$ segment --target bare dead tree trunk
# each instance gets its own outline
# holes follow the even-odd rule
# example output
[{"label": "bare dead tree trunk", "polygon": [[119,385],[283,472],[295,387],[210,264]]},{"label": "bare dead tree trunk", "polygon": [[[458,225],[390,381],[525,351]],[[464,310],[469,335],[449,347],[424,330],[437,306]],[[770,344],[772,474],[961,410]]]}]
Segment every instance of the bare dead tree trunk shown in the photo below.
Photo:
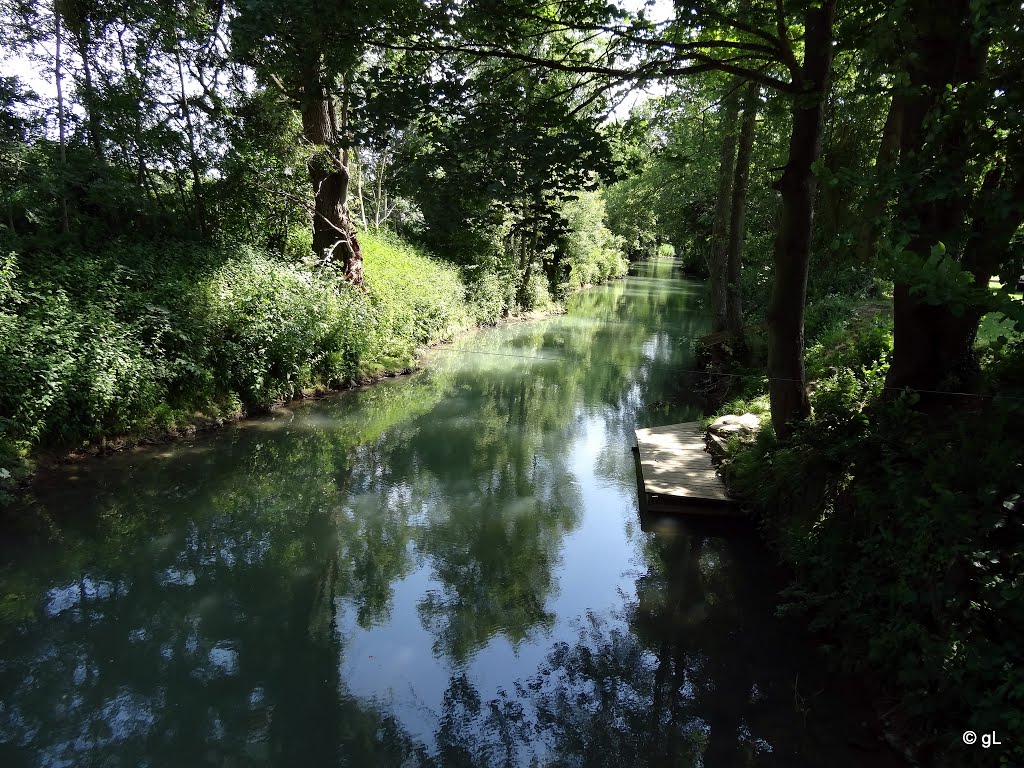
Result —
[{"label": "bare dead tree trunk", "polygon": [[745,361],[748,357],[744,326],[741,284],[743,251],[745,232],[745,217],[749,178],[749,174],[760,94],[760,85],[750,82],[745,95],[732,189],[731,215],[729,233],[727,263],[726,309],[727,320],[726,327],[730,334],[736,357]]},{"label": "bare dead tree trunk", "polygon": [[712,332],[719,332],[727,328],[727,264],[729,219],[737,140],[736,129],[738,106],[731,91],[723,100],[721,107],[722,115],[721,119],[722,133],[718,174],[718,186],[709,257],[709,281],[711,296]]},{"label": "bare dead tree trunk", "polygon": [[781,215],[773,252],[774,276],[767,315],[768,327],[768,371],[772,421],[777,435],[784,439],[791,431],[791,422],[806,418],[810,412],[804,363],[804,321],[816,185],[812,167],[821,155],[825,103],[830,84],[833,52],[833,26],[836,0],[827,0],[820,7],[807,10],[804,39],[804,61],[799,73],[799,84],[803,91],[793,97],[791,134],[788,160],[778,184],[782,197]]},{"label": "bare dead tree trunk", "polygon": [[[362,283],[363,273],[362,255],[347,203],[347,196],[350,177],[347,149],[343,149],[333,96],[321,81],[318,69],[307,81],[302,114],[303,135],[317,150],[308,165],[314,196],[313,227],[313,250],[319,257],[340,262],[346,279],[357,285]],[[342,94],[343,121],[347,119],[347,93]]]}]

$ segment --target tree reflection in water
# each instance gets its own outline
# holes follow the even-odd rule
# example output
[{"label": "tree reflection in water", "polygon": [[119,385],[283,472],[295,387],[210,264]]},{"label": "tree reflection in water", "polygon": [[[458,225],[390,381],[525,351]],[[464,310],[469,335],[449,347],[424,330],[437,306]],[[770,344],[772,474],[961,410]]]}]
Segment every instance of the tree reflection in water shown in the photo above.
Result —
[{"label": "tree reflection in water", "polygon": [[[162,453],[127,455],[68,471],[42,495],[36,509],[52,542],[19,546],[0,576],[0,765],[287,765],[476,766],[546,765],[801,766],[823,752],[793,702],[800,649],[772,615],[773,595],[764,556],[750,543],[691,528],[651,534],[637,528],[634,466],[628,449],[634,427],[697,418],[693,401],[657,406],[679,383],[702,323],[693,307],[699,288],[670,278],[669,262],[640,277],[578,296],[573,314],[552,321],[489,331],[436,355],[426,373],[278,414]],[[403,667],[395,648],[414,654]],[[803,695],[819,689],[808,681],[798,687]]]},{"label": "tree reflection in water", "polygon": [[[674,524],[645,542],[646,571],[636,579],[636,593],[620,615],[588,616],[575,642],[557,643],[539,669],[491,702],[482,702],[466,678],[453,679],[445,700],[445,717],[438,736],[442,765],[494,766],[527,764],[532,756],[547,766],[844,766],[857,764],[831,711],[817,708],[807,721],[799,706],[799,668],[792,651],[804,643],[796,629],[776,620],[772,614],[774,588],[762,550],[753,538],[720,537],[715,527]],[[813,665],[803,665],[817,683]]]}]

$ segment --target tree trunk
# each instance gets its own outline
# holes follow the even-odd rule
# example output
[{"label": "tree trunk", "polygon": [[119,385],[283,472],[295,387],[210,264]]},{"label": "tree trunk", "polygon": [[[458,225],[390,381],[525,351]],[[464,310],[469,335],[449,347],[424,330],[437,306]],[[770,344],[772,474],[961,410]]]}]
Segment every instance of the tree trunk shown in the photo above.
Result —
[{"label": "tree trunk", "polygon": [[745,216],[750,166],[760,93],[760,86],[756,83],[749,83],[744,105],[732,187],[732,198],[727,261],[726,309],[727,320],[726,327],[730,334],[735,356],[744,363],[749,357],[745,336],[742,303],[742,292],[740,286],[745,228]]},{"label": "tree trunk", "polygon": [[774,277],[767,315],[768,327],[768,368],[772,421],[777,435],[783,439],[790,433],[792,421],[805,419],[810,413],[804,365],[804,320],[816,184],[811,167],[820,158],[825,104],[831,77],[835,1],[831,0],[807,12],[804,44],[805,52],[799,80],[803,92],[793,97],[791,134],[788,160],[778,184],[782,199],[780,220],[773,252]]},{"label": "tree trunk", "polygon": [[[974,349],[979,323],[986,310],[982,305],[968,306],[957,316],[946,305],[930,305],[911,295],[907,284],[896,284],[894,294],[894,337],[899,341],[885,382],[894,392],[905,387],[923,390],[922,401],[942,401],[937,392],[952,385],[957,389],[971,389],[978,372],[977,356]],[[1024,221],[1024,184],[1018,174],[1001,164],[988,171],[972,207],[971,226],[962,261],[962,267],[972,274],[976,288],[987,290],[990,279],[1009,250],[1015,233]]]},{"label": "tree trunk", "polygon": [[368,228],[363,190],[363,164],[360,157],[357,154],[354,158],[357,177],[357,198],[359,202],[360,216],[361,225],[364,231]]},{"label": "tree trunk", "polygon": [[176,42],[174,50],[179,80],[180,107],[185,125],[189,150],[189,162],[193,185],[192,194],[193,198],[195,222],[200,235],[205,237],[207,233],[205,208],[203,195],[200,163],[195,140],[195,132],[187,97],[184,76],[184,69],[180,52],[181,42],[180,37]]},{"label": "tree trunk", "polygon": [[316,78],[310,78],[314,85],[308,88],[302,111],[303,136],[319,150],[310,160],[308,166],[314,194],[313,231],[313,251],[322,259],[340,261],[346,279],[357,286],[362,283],[363,267],[360,247],[347,205],[349,174],[347,151],[340,148],[340,138],[333,99]]},{"label": "tree trunk", "polygon": [[[968,173],[973,156],[971,135],[976,116],[968,105],[947,103],[947,89],[974,84],[983,76],[988,41],[972,33],[971,0],[957,0],[945,6],[943,14],[929,14],[924,6],[909,11],[922,20],[911,42],[908,70],[913,93],[905,97],[900,145],[900,162],[909,181],[901,192],[898,209],[901,229],[912,234],[907,250],[925,260],[936,243],[943,243],[949,258],[961,257],[961,265],[974,272],[976,285],[982,279],[986,287],[990,272],[981,261],[969,262],[972,247],[977,254],[979,243],[971,244],[967,219],[972,207]],[[946,304],[929,305],[922,296],[914,295],[906,281],[894,285],[894,350],[885,385],[894,391],[904,388],[931,391],[964,386],[973,366],[973,345],[983,308],[971,306],[957,317]],[[976,211],[975,229],[988,218],[984,212]],[[976,233],[983,241],[998,234]],[[990,176],[986,181],[989,186],[999,183]],[[977,199],[986,196],[984,188]]]},{"label": "tree trunk", "polygon": [[718,174],[718,187],[708,266],[711,297],[712,331],[717,333],[727,328],[727,262],[729,227],[729,217],[737,141],[736,128],[738,108],[730,83],[730,93],[723,100],[721,107],[721,119],[722,133]]},{"label": "tree trunk", "polygon": [[96,93],[92,73],[90,48],[91,44],[91,31],[87,8],[79,6],[78,11],[78,17],[71,20],[73,27],[72,31],[74,35],[82,65],[84,84],[83,103],[86,113],[90,141],[95,157],[99,160],[104,160],[104,153],[102,139],[102,128],[98,111]]},{"label": "tree trunk", "polygon": [[65,234],[69,232],[69,219],[66,186],[67,182],[66,175],[66,126],[63,94],[62,51],[62,34],[60,14],[55,2],[54,7],[55,39],[54,70],[57,102],[59,145],[60,177],[60,185],[59,204],[60,210],[61,232]]},{"label": "tree trunk", "polygon": [[[132,140],[137,157],[136,172],[136,183],[145,187],[148,174],[141,149],[141,124],[140,115],[141,109],[136,98],[133,116],[133,131]],[[122,71],[125,83],[130,83],[132,79],[132,71],[129,65],[129,58],[123,37],[128,28],[120,27],[116,33],[117,37]],[[132,147],[126,140],[118,144],[125,166],[133,164]]]},{"label": "tree trunk", "polygon": [[522,238],[522,251],[521,264],[522,276],[517,298],[521,307],[533,309],[533,297],[529,295],[530,284],[537,252],[539,240],[538,213],[533,211],[532,216],[533,220],[530,244],[526,243],[526,237]]},{"label": "tree trunk", "polygon": [[878,189],[880,182],[889,178],[896,165],[899,154],[900,137],[903,114],[903,102],[901,97],[893,94],[884,127],[873,173],[874,188],[868,192],[861,215],[861,224],[856,253],[859,260],[863,263],[870,263],[874,258],[878,236],[879,220],[885,214],[887,201],[883,190]]},{"label": "tree trunk", "polygon": [[375,167],[376,181],[375,218],[375,229],[379,229],[385,222],[388,217],[387,202],[387,197],[384,184],[387,165],[387,150],[385,149],[379,153]]}]

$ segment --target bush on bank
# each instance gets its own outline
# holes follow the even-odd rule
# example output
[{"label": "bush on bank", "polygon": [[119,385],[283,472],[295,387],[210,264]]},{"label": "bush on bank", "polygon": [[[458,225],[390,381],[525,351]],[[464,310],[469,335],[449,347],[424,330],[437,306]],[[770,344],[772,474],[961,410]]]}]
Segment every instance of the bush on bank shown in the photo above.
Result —
[{"label": "bush on bank", "polygon": [[[363,366],[373,372],[402,369],[411,365],[417,347],[449,340],[459,331],[474,325],[478,316],[487,312],[476,312],[467,303],[467,291],[457,268],[431,258],[395,237],[387,234],[366,235],[362,239],[368,306],[372,319]],[[480,303],[497,302],[496,297],[478,293],[475,300]]]},{"label": "bush on bank", "polygon": [[497,320],[509,310],[493,275],[480,275],[468,290],[457,268],[437,261],[392,236],[363,233],[366,289],[354,289],[328,268],[287,261],[250,247],[223,247],[170,242],[157,244],[117,243],[98,253],[84,252],[9,254],[0,259],[0,497],[25,471],[20,459],[40,445],[74,445],[107,437],[172,429],[200,415],[214,417],[261,409],[315,387],[335,387],[412,366],[416,347],[445,340],[477,323]]},{"label": "bush on bank", "polygon": [[[986,765],[999,756],[965,749],[959,737],[968,726],[980,732],[1021,733],[1024,706],[1024,653],[1017,639],[1024,633],[1024,444],[1018,439],[1024,426],[1024,404],[1016,400],[973,400],[945,410],[920,409],[907,397],[883,391],[892,328],[885,319],[836,314],[808,344],[808,369],[812,380],[812,417],[785,443],[777,441],[768,424],[753,445],[732,444],[725,471],[730,486],[756,504],[767,534],[795,576],[786,594],[790,609],[807,616],[841,665],[873,682],[888,711],[889,726],[913,742],[924,765]],[[987,355],[987,376],[998,377],[1020,364],[1021,352]],[[763,396],[751,391],[749,400],[732,403],[722,411],[736,413],[764,404]],[[1006,745],[1003,765],[1024,762],[1024,744]]]}]

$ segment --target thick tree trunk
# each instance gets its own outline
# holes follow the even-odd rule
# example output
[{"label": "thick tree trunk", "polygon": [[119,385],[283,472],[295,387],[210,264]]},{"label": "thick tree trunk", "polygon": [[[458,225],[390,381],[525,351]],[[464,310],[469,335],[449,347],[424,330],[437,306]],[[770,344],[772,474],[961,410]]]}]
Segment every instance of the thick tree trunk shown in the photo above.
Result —
[{"label": "thick tree trunk", "polygon": [[[962,266],[974,272],[976,284],[981,279],[986,286],[992,269],[979,261],[970,264],[967,257],[972,247],[977,253],[980,243],[971,244],[967,219],[972,207],[968,173],[972,155],[970,135],[974,116],[967,105],[948,105],[947,88],[975,84],[983,75],[988,42],[971,33],[971,0],[956,0],[945,6],[943,14],[927,14],[923,5],[913,17],[922,19],[911,41],[908,72],[914,93],[905,97],[900,142],[900,161],[906,177],[915,179],[902,190],[899,203],[899,224],[904,231],[913,233],[907,250],[925,260],[936,243],[943,243],[950,258],[960,257]],[[922,296],[912,294],[909,284],[898,281],[894,287],[894,350],[885,385],[895,390],[906,388],[929,391],[964,387],[973,367],[973,346],[982,309],[974,306],[957,317],[947,305],[928,305]],[[974,230],[987,219],[985,213],[977,211]],[[976,239],[988,240],[993,234],[976,231]]]},{"label": "thick tree trunk", "polygon": [[887,375],[886,386],[896,392],[905,387],[923,391],[923,398],[930,401],[937,390],[953,388],[958,390],[969,386],[974,361],[973,348],[982,311],[973,307],[956,316],[944,305],[930,305],[911,295],[907,284],[897,284],[894,288],[894,349],[893,360]]},{"label": "thick tree trunk", "polygon": [[726,327],[730,334],[735,356],[743,362],[749,358],[745,335],[742,302],[741,280],[747,194],[749,185],[749,173],[760,93],[760,85],[750,82],[745,98],[732,187],[732,199],[727,261],[726,313],[727,317]]},{"label": "thick tree trunk", "polygon": [[708,263],[711,298],[712,332],[719,332],[727,328],[727,261],[729,226],[729,218],[737,141],[736,128],[738,109],[735,97],[731,93],[725,97],[721,106],[721,120],[722,132],[717,196]]},{"label": "thick tree trunk", "polygon": [[357,285],[362,284],[363,272],[362,257],[357,234],[352,222],[347,203],[349,172],[347,151],[340,149],[340,139],[333,98],[318,84],[309,88],[302,111],[303,137],[318,149],[308,166],[314,194],[313,233],[313,251],[321,258],[340,262],[346,279]]},{"label": "thick tree trunk", "polygon": [[805,51],[800,77],[803,92],[793,97],[791,134],[788,160],[778,184],[782,197],[781,215],[773,252],[774,277],[767,315],[768,327],[768,368],[772,421],[777,435],[782,439],[789,435],[792,421],[805,419],[810,413],[804,365],[804,320],[816,184],[811,167],[820,158],[825,104],[830,82],[833,50],[832,30],[835,4],[833,0],[807,12],[804,43]]},{"label": "thick tree trunk", "polygon": [[[907,387],[924,391],[922,401],[942,400],[934,394],[955,384],[956,389],[971,389],[978,371],[977,357],[974,349],[979,323],[985,311],[984,306],[968,306],[957,316],[946,305],[930,305],[911,295],[907,284],[896,284],[894,292],[894,335],[899,344],[885,382],[895,391]],[[962,260],[962,267],[972,274],[976,288],[985,290],[1009,249],[1014,235],[1024,221],[1024,183],[1012,169],[999,164],[988,172],[972,206],[971,225]]]}]

